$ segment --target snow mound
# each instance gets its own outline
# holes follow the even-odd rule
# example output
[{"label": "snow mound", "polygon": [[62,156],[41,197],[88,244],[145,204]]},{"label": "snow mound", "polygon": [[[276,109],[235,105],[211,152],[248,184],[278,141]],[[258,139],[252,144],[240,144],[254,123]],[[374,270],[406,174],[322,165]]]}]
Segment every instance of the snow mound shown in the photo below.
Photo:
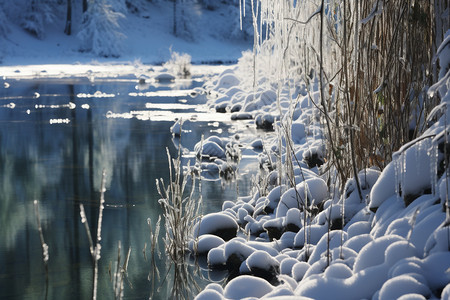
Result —
[{"label": "snow mound", "polygon": [[328,194],[328,189],[324,179],[318,178],[311,178],[298,184],[295,188],[291,188],[283,194],[277,207],[276,214],[277,218],[284,216],[286,216],[287,211],[291,208],[297,208],[303,210],[305,205],[317,205],[327,198]]},{"label": "snow mound", "polygon": [[195,237],[198,237],[207,234],[215,235],[225,240],[229,240],[236,235],[238,229],[238,225],[235,219],[224,213],[213,213],[205,216],[197,223],[194,226],[193,232]]},{"label": "snow mound", "polygon": [[156,76],[155,77],[154,79],[159,82],[162,83],[166,83],[174,81],[176,78],[173,74],[166,72],[162,72]]},{"label": "snow mound", "polygon": [[234,279],[229,282],[225,288],[224,292],[224,296],[229,299],[241,299],[249,297],[253,297],[260,298],[269,293],[275,288],[265,280],[260,278],[246,275],[244,275]]}]

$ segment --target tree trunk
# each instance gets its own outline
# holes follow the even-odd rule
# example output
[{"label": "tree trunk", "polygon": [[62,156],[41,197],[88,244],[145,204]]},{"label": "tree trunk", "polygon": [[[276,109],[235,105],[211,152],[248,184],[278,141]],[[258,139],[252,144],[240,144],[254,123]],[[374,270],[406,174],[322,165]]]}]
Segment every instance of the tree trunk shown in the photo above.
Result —
[{"label": "tree trunk", "polygon": [[87,11],[88,7],[88,0],[83,0],[83,6],[82,4],[83,12],[83,13]]},{"label": "tree trunk", "polygon": [[71,35],[72,19],[72,0],[67,0],[67,11],[66,24],[64,32],[67,35]]},{"label": "tree trunk", "polygon": [[177,0],[173,0],[173,33],[176,37],[177,33],[177,21],[176,10]]}]

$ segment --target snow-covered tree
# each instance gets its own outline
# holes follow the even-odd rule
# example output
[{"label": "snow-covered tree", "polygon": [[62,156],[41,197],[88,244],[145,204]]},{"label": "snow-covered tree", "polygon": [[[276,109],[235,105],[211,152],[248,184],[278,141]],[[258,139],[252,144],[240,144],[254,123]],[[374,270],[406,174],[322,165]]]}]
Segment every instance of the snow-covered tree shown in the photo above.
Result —
[{"label": "snow-covered tree", "polygon": [[[2,40],[8,35],[9,31],[8,21],[1,5],[0,6],[0,44],[2,44]],[[0,64],[2,61],[2,57],[4,53],[4,47],[0,47]]]},{"label": "snow-covered tree", "polygon": [[8,20],[3,10],[3,8],[0,4],[0,39],[6,37],[9,32],[10,28],[9,30]]},{"label": "snow-covered tree", "polygon": [[197,21],[196,5],[195,1],[191,0],[174,0],[174,20],[173,31],[176,36],[183,38],[187,40],[195,40],[195,36]]},{"label": "snow-covered tree", "polygon": [[51,1],[45,0],[30,0],[26,2],[24,9],[25,9],[21,25],[24,29],[33,34],[39,39],[43,39],[45,35],[45,24],[53,22],[54,16],[52,8]]},{"label": "snow-covered tree", "polygon": [[[229,15],[232,16],[232,21],[227,29],[228,34],[224,36],[228,36],[232,39],[240,39],[249,40],[253,38],[253,31],[254,33],[251,0],[239,0],[240,4],[239,7],[233,6],[229,6],[228,11]],[[255,15],[258,16],[258,15],[255,11]]]},{"label": "snow-covered tree", "polygon": [[80,51],[91,52],[97,55],[107,57],[118,57],[121,53],[121,41],[126,37],[120,30],[119,19],[126,17],[122,13],[114,11],[111,6],[104,0],[90,0],[88,3],[88,9],[83,17],[83,23],[81,31],[77,34],[82,43]]},{"label": "snow-covered tree", "polygon": [[[127,8],[126,1],[124,0],[110,0],[107,2],[111,5],[111,9],[116,12],[122,13],[123,14],[127,13]],[[137,0],[136,2],[138,2]]]},{"label": "snow-covered tree", "polygon": [[72,29],[72,0],[67,0],[67,8],[66,21],[66,25],[64,31],[65,34],[70,35],[71,35]]}]

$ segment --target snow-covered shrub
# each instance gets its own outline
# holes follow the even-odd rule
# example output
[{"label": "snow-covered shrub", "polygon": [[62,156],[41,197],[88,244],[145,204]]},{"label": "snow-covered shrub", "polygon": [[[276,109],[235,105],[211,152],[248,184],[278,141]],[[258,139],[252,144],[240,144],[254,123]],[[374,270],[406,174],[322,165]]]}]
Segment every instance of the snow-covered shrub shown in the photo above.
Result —
[{"label": "snow-covered shrub", "polygon": [[191,68],[191,56],[188,54],[184,53],[180,53],[173,51],[171,51],[171,57],[167,62],[162,65],[175,75],[182,77],[186,77],[190,76],[191,72],[190,70]]},{"label": "snow-covered shrub", "polygon": [[106,0],[98,0],[96,1],[90,1],[89,4],[88,9],[83,16],[83,21],[82,28],[78,34],[78,37],[82,42],[80,50],[94,53],[96,55],[107,57],[119,57],[122,51],[121,41],[125,38],[124,34],[120,31],[119,19],[126,17],[122,14],[113,10]]}]

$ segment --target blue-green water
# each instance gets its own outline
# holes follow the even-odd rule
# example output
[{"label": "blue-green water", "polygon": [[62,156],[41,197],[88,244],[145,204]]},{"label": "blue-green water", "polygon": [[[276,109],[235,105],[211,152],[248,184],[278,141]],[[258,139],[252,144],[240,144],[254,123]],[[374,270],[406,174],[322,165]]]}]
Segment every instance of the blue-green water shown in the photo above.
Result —
[{"label": "blue-green water", "polygon": [[[138,86],[137,81],[124,78],[92,82],[82,79],[1,80],[0,98],[0,299],[42,299],[47,295],[47,299],[89,299],[92,292],[92,264],[86,232],[80,220],[80,202],[84,205],[91,232],[95,236],[99,206],[99,193],[102,169],[106,171],[106,202],[103,215],[98,299],[113,299],[113,290],[109,272],[116,259],[118,241],[122,243],[122,259],[128,247],[132,249],[124,293],[124,299],[147,299],[152,291],[152,283],[147,279],[151,269],[149,245],[144,256],[145,243],[150,244],[147,218],[154,224],[161,212],[155,182],[158,177],[168,181],[167,147],[174,157],[180,144],[188,157],[203,134],[207,137],[212,134],[229,135],[234,133],[249,134],[244,124],[225,121],[223,116],[195,110],[195,106],[206,102],[205,96],[190,96],[190,90],[202,84],[200,80],[184,80],[175,84]],[[235,200],[237,196],[236,183],[223,187],[220,181],[202,182],[205,213],[219,210],[224,200]],[[45,275],[42,253],[33,205],[34,199],[38,200],[44,238],[49,247],[48,284]],[[181,141],[173,138],[169,130],[175,118],[180,117],[193,119],[186,123]],[[257,170],[257,164],[251,151],[246,150],[250,158],[242,159],[241,170]],[[167,293],[171,288],[171,280],[169,275],[160,291],[154,291],[154,299],[167,299]],[[240,196],[248,194],[251,187],[249,175],[238,179]],[[198,284],[203,285],[209,283],[197,276]],[[162,271],[165,257],[160,262]]]}]

